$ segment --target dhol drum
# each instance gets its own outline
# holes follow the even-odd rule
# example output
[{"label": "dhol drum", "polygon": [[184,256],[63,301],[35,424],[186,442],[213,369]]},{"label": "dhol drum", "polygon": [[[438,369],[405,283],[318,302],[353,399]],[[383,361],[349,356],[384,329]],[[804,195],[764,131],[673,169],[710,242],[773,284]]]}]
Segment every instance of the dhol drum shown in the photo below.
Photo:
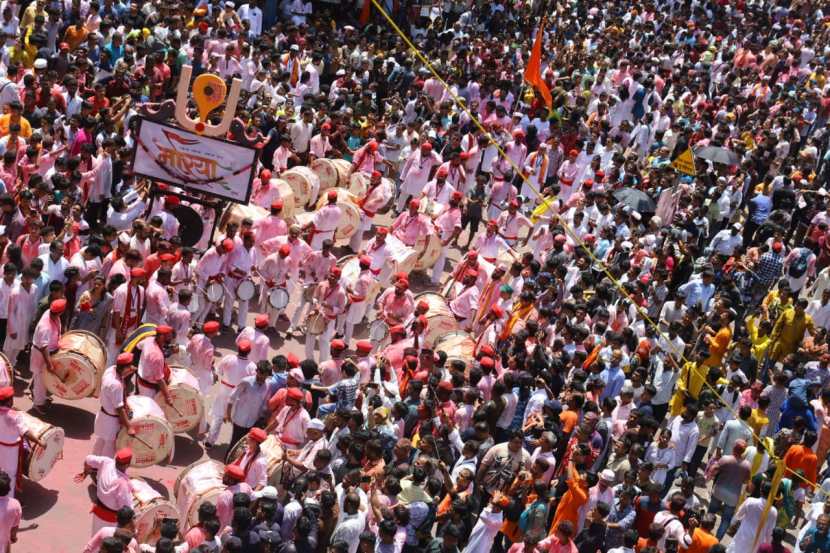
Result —
[{"label": "dhol drum", "polygon": [[141,396],[128,396],[126,403],[128,408],[131,412],[131,426],[136,432],[135,436],[130,436],[125,429],[121,429],[116,439],[116,448],[131,447],[133,451],[132,466],[141,468],[160,463],[166,459],[172,459],[174,451],[174,433],[172,427],[166,419],[163,410],[152,398]]},{"label": "dhol drum", "polygon": [[385,321],[378,319],[369,324],[368,336],[371,342],[379,344],[385,341],[389,334],[389,326]]},{"label": "dhol drum", "polygon": [[139,478],[131,478],[130,481],[133,498],[133,509],[135,513],[135,538],[140,543],[154,543],[159,537],[161,521],[166,518],[179,519],[178,511],[173,503],[166,499],[143,479]]},{"label": "dhol drum", "polygon": [[442,247],[440,238],[436,231],[431,234],[425,235],[419,237],[414,247],[418,255],[413,270],[418,271],[424,271],[432,268],[440,256]]},{"label": "dhol drum", "polygon": [[444,205],[435,201],[423,198],[422,197],[420,204],[419,213],[425,214],[431,218],[434,219],[440,215],[444,208]]},{"label": "dhol drum", "polygon": [[228,223],[235,223],[239,226],[244,218],[249,218],[255,221],[268,216],[270,211],[257,205],[249,204],[242,204],[232,203],[225,211],[221,217],[219,226],[222,231],[227,227]]},{"label": "dhol drum", "polygon": [[444,351],[447,355],[447,367],[452,360],[458,360],[463,361],[468,369],[472,366],[474,359],[475,346],[476,346],[475,340],[466,332],[458,330],[447,333],[440,336],[433,342],[433,351]]},{"label": "dhol drum", "polygon": [[[341,243],[349,241],[354,234],[358,231],[361,221],[361,213],[358,207],[358,197],[353,194],[349,191],[343,188],[337,188],[338,196],[337,204],[341,211],[341,218],[335,233],[335,240]],[[328,201],[325,196],[320,198],[317,205],[318,210],[325,206]]]},{"label": "dhol drum", "polygon": [[419,255],[416,250],[406,245],[395,236],[389,234],[386,238],[386,244],[393,264],[394,264],[392,273],[401,272],[409,273],[414,269]]},{"label": "dhol drum", "polygon": [[370,175],[367,174],[361,171],[357,171],[349,177],[349,179],[347,187],[349,191],[359,197],[363,197],[366,193],[370,182]]},{"label": "dhol drum", "polygon": [[[260,451],[266,458],[266,471],[268,475],[268,484],[276,487],[281,490],[290,485],[289,479],[300,475],[290,470],[292,467],[283,463],[284,451],[280,444],[278,439],[273,435],[269,435],[267,439],[260,445]],[[240,458],[244,455],[246,448],[247,438],[243,437],[230,449],[225,460],[229,463],[233,462]]]},{"label": "dhol drum", "polygon": [[241,280],[237,287],[236,292],[237,298],[241,301],[249,301],[255,296],[256,292],[256,286],[252,279],[247,278],[242,280]]},{"label": "dhol drum", "polygon": [[195,462],[182,470],[174,485],[174,495],[180,519],[180,529],[183,533],[198,523],[198,510],[201,504],[206,502],[215,504],[218,497],[227,487],[222,483],[224,466],[221,462],[210,459],[206,459]]},{"label": "dhol drum", "polygon": [[63,428],[54,426],[24,412],[18,412],[26,427],[44,443],[43,447],[34,443],[30,443],[28,439],[24,439],[25,458],[22,471],[30,481],[40,481],[49,473],[58,460],[62,459],[65,434]]},{"label": "dhol drum", "polygon": [[319,177],[310,168],[303,166],[296,166],[280,174],[280,178],[288,183],[293,191],[295,200],[295,205],[299,207],[304,206],[319,192],[321,184]]},{"label": "dhol drum", "polygon": [[12,363],[5,354],[0,353],[0,387],[13,386],[14,382],[14,367]]},{"label": "dhol drum", "polygon": [[191,431],[198,426],[204,416],[204,404],[199,389],[198,379],[186,369],[182,367],[171,366],[170,380],[167,386],[172,400],[172,405],[168,404],[160,391],[155,398],[156,402],[163,412],[168,422],[175,433],[183,433]]},{"label": "dhol drum", "polygon": [[417,303],[421,300],[425,301],[430,305],[426,315],[428,322],[428,327],[426,339],[427,343],[433,344],[438,337],[451,332],[459,330],[459,325],[448,305],[444,297],[439,294],[432,292],[423,292],[415,296],[415,302]]},{"label": "dhol drum", "polygon": [[277,287],[273,287],[268,294],[268,302],[271,307],[279,311],[284,310],[288,305],[290,296],[288,292],[285,288]]},{"label": "dhol drum", "polygon": [[220,282],[211,282],[206,286],[205,291],[205,295],[211,303],[217,303],[223,298],[224,294],[224,288]]},{"label": "dhol drum", "polygon": [[349,185],[352,163],[343,159],[333,159],[332,162],[338,174],[338,181],[336,186],[344,188]]},{"label": "dhol drum", "polygon": [[276,186],[283,201],[283,208],[281,212],[284,219],[289,221],[293,220],[295,213],[303,208],[303,204],[298,204],[294,190],[288,182],[282,179],[276,179]]},{"label": "dhol drum", "polygon": [[320,336],[324,331],[328,321],[321,311],[314,311],[307,316],[306,321],[306,329],[309,335],[314,336]]},{"label": "dhol drum", "polygon": [[[356,255],[349,255],[341,257],[336,264],[341,268],[341,280],[353,287],[359,278],[360,270],[359,257]],[[367,294],[369,298],[375,297],[380,289],[380,282],[374,277]]]},{"label": "dhol drum", "polygon": [[311,162],[310,168],[317,176],[320,182],[320,191],[322,192],[331,188],[338,187],[340,177],[334,160],[325,158],[317,158]]},{"label": "dhol drum", "polygon": [[69,400],[98,395],[100,388],[102,374],[107,365],[107,355],[105,345],[95,334],[82,330],[71,330],[60,337],[58,352],[51,356],[55,372],[44,371],[44,382],[46,389],[54,395]]}]

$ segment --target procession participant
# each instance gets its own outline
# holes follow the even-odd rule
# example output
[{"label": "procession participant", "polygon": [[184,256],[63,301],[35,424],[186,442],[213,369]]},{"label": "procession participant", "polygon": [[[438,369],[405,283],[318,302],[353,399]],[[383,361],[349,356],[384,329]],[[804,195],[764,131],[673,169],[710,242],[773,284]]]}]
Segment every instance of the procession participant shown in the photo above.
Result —
[{"label": "procession participant", "polygon": [[75,483],[81,484],[86,477],[94,473],[96,484],[96,500],[91,509],[92,517],[92,530],[91,535],[95,535],[102,528],[116,525],[118,511],[125,507],[132,508],[133,502],[132,488],[129,477],[125,472],[130,465],[133,456],[131,448],[122,448],[116,452],[114,458],[94,455],[89,455],[85,458],[82,472],[74,476]]},{"label": "procession participant", "polygon": [[155,328],[155,336],[149,336],[145,338],[138,344],[137,348],[141,353],[137,370],[137,394],[154,399],[160,391],[168,404],[172,404],[171,398],[168,387],[168,382],[170,375],[170,369],[165,359],[166,353],[173,338],[173,328],[167,325],[160,325]]},{"label": "procession participant", "polygon": [[216,515],[221,528],[227,528],[233,519],[234,506],[233,499],[235,495],[240,493],[250,495],[253,491],[251,487],[245,482],[245,476],[243,468],[236,464],[225,465],[223,473],[222,484],[226,487],[216,499]]},{"label": "procession participant", "polygon": [[144,323],[150,323],[158,325],[166,323],[170,308],[170,297],[167,289],[170,284],[172,273],[169,269],[162,269],[157,271],[153,277],[150,277],[144,290],[145,298],[145,307],[142,319]]},{"label": "procession participant", "polygon": [[244,482],[250,486],[252,490],[257,490],[261,489],[267,485],[268,475],[267,469],[268,459],[261,451],[260,446],[268,437],[267,433],[261,428],[251,428],[247,435],[246,445],[244,453],[232,463],[242,468],[244,476]]},{"label": "procession participant", "polygon": [[434,234],[434,228],[431,219],[425,214],[419,213],[421,202],[417,199],[413,198],[408,205],[408,210],[400,214],[391,225],[391,231],[393,235],[406,245],[413,248],[421,238]]},{"label": "procession participant", "polygon": [[303,229],[311,234],[311,240],[309,244],[313,250],[321,249],[324,240],[334,240],[335,233],[340,223],[342,215],[342,210],[337,204],[338,194],[336,189],[332,189],[327,192],[327,204],[315,212],[311,220]]},{"label": "procession participant", "polygon": [[175,337],[176,352],[181,354],[188,344],[190,331],[192,327],[192,314],[189,308],[192,298],[192,292],[188,289],[182,289],[176,295],[176,301],[171,303],[168,311],[166,323],[173,328],[173,333]]},{"label": "procession participant", "polygon": [[[301,274],[300,268],[305,266],[305,262],[308,257],[313,251],[311,247],[303,240],[300,238],[302,230],[298,225],[294,224],[289,227],[289,231],[287,236],[279,236],[270,240],[263,244],[261,249],[264,255],[267,255],[278,251],[282,245],[288,245],[290,249],[289,259],[290,263],[289,280],[297,286],[304,286],[302,281],[307,273],[305,271]],[[291,294],[293,287],[288,289]]]},{"label": "procession participant", "polygon": [[533,225],[525,216],[518,212],[520,205],[519,201],[515,199],[509,202],[507,211],[501,213],[497,219],[497,225],[498,231],[508,245],[512,247],[516,246],[519,234],[523,228],[527,229],[528,234],[525,238],[523,245],[526,245],[530,237],[530,233]]},{"label": "procession participant", "polygon": [[100,395],[100,408],[96,414],[93,432],[96,439],[92,449],[92,454],[107,457],[114,456],[116,449],[116,439],[119,432],[122,428],[126,428],[129,435],[134,435],[135,431],[130,425],[130,417],[125,403],[126,393],[124,383],[136,370],[133,364],[133,353],[125,352],[117,356],[115,365],[107,368],[102,375]]},{"label": "procession participant", "polygon": [[311,418],[302,403],[304,399],[302,390],[298,388],[288,388],[284,405],[266,431],[274,434],[286,450],[300,450],[304,444],[306,439],[306,431]]},{"label": "procession participant", "polygon": [[402,212],[410,198],[417,198],[429,180],[432,169],[443,162],[440,156],[433,151],[432,143],[423,142],[420,147],[412,152],[404,162],[400,175],[401,186],[396,205],[397,212]]},{"label": "procession participant", "polygon": [[463,289],[449,304],[450,310],[459,322],[462,329],[470,331],[472,327],[474,317],[478,308],[478,303],[480,295],[480,291],[476,284],[479,274],[478,270],[470,269],[466,274],[462,281]]},{"label": "procession participant", "polygon": [[42,315],[36,326],[32,339],[32,349],[30,357],[30,370],[32,377],[33,412],[41,415],[45,413],[44,409],[47,403],[47,395],[44,380],[44,371],[54,372],[51,356],[57,352],[62,331],[61,316],[66,309],[67,303],[65,299],[57,299],[51,302],[49,310]]},{"label": "procession participant", "polygon": [[508,204],[516,198],[517,192],[513,185],[501,172],[497,172],[494,176],[487,202],[487,217],[488,221],[494,221]]},{"label": "procession participant", "polygon": [[114,331],[108,334],[108,359],[113,362],[125,339],[140,325],[146,305],[146,292],[144,285],[147,276],[144,268],[136,267],[130,270],[130,279],[117,287],[113,293],[113,302],[112,327]]},{"label": "procession participant", "polygon": [[330,343],[334,333],[337,317],[344,313],[346,306],[346,292],[340,283],[341,273],[340,268],[335,266],[330,269],[326,280],[316,286],[312,300],[312,312],[321,312],[326,322],[323,332],[317,336],[306,335],[305,347],[306,359],[313,359],[318,340],[320,345],[318,362],[326,361],[329,357],[329,349],[325,346]]},{"label": "procession participant", "polygon": [[[132,507],[123,507],[116,512],[116,525],[102,528],[92,536],[84,548],[82,553],[108,553],[104,546],[104,541],[108,538],[114,538],[117,532],[121,531],[125,533],[133,534],[135,530],[135,513]],[[128,545],[127,551],[138,551],[139,546],[134,536]]]},{"label": "procession participant", "polygon": [[266,381],[271,373],[271,367],[268,361],[263,360],[256,364],[255,374],[243,377],[233,390],[228,400],[225,415],[225,422],[232,422],[232,432],[229,448],[231,448],[251,430],[258,421],[263,420],[267,412],[268,388]]},{"label": "procession participant", "polygon": [[[386,241],[389,231],[388,227],[377,227],[374,239],[364,246],[358,255],[368,255],[372,261],[370,269],[381,286],[386,286],[392,273],[392,254]],[[374,303],[375,297],[366,299],[370,304]]]},{"label": "procession participant", "polygon": [[176,292],[178,292],[183,289],[187,289],[193,292],[193,287],[196,283],[196,279],[193,265],[194,250],[189,247],[185,247],[180,250],[181,257],[173,266],[171,270],[171,284]]},{"label": "procession participant", "polygon": [[386,164],[391,167],[390,163],[384,159],[378,151],[378,144],[376,140],[370,140],[366,145],[355,151],[349,174],[359,171],[366,174],[371,174],[377,170],[376,164]]},{"label": "procession participant", "polygon": [[255,220],[252,227],[252,231],[256,237],[256,243],[258,247],[267,241],[279,236],[287,235],[289,227],[287,222],[283,215],[284,199],[275,199],[270,204],[270,211],[268,215]]},{"label": "procession participant", "polygon": [[269,320],[267,314],[260,314],[255,317],[254,327],[249,326],[245,326],[237,336],[235,343],[238,345],[244,339],[249,340],[252,344],[252,349],[248,359],[256,364],[260,361],[269,359],[268,354],[270,343],[270,339],[265,333],[268,327]]},{"label": "procession participant", "polygon": [[256,239],[252,231],[242,232],[242,247],[236,247],[228,255],[225,267],[224,292],[222,323],[224,327],[230,327],[234,303],[237,303],[237,328],[244,328],[246,322],[250,300],[240,299],[237,295],[237,289],[243,280],[250,278],[252,269],[258,261],[257,251],[254,247]]},{"label": "procession participant", "polygon": [[505,311],[498,305],[493,304],[490,308],[473,326],[473,333],[477,338],[477,345],[476,349],[479,349],[481,345],[488,344],[495,347],[502,332],[503,320]]},{"label": "procession participant", "polygon": [[37,295],[37,289],[33,284],[35,273],[30,267],[22,269],[20,281],[12,288],[9,300],[9,307],[7,327],[7,336],[3,348],[3,352],[8,358],[12,365],[11,369],[16,368],[18,356],[29,342],[29,330],[36,311]]},{"label": "procession participant", "polygon": [[312,136],[309,147],[309,163],[319,158],[325,158],[327,153],[334,151],[330,141],[331,129],[331,124],[327,122],[320,125],[320,132],[316,135]]},{"label": "procession participant", "polygon": [[357,231],[351,238],[349,245],[353,252],[358,252],[363,241],[363,236],[366,231],[371,230],[374,215],[388,203],[394,194],[393,188],[383,181],[381,173],[375,170],[371,175],[370,181],[364,194],[358,201],[358,206],[361,210],[361,222]]},{"label": "procession participant", "polygon": [[377,307],[377,317],[387,323],[390,327],[401,324],[414,312],[415,307],[414,296],[409,290],[409,284],[407,279],[402,279],[397,281],[394,285],[386,289],[378,298],[376,303]]},{"label": "procession participant", "polygon": [[220,385],[211,410],[211,417],[208,435],[205,444],[207,448],[212,448],[218,438],[222,425],[225,420],[226,411],[231,394],[242,379],[255,374],[256,365],[247,358],[252,348],[250,340],[242,340],[237,346],[237,354],[226,354],[215,367],[216,377]]},{"label": "procession participant", "polygon": [[199,383],[199,389],[203,397],[207,396],[214,383],[214,357],[215,347],[211,339],[219,335],[220,327],[218,321],[208,321],[203,324],[201,333],[194,333],[191,337],[187,345],[187,350],[190,360],[189,368],[197,378]]},{"label": "procession participant", "polygon": [[460,191],[454,191],[450,197],[449,204],[444,206],[434,222],[435,227],[441,241],[441,252],[433,267],[431,280],[434,285],[438,285],[444,270],[448,254],[448,250],[449,244],[455,241],[461,232],[461,211],[459,206],[463,196]]},{"label": "procession participant", "polygon": [[166,195],[163,200],[163,208],[158,214],[162,221],[161,230],[162,228],[162,239],[169,240],[179,234],[180,223],[175,214],[175,210],[181,203],[180,197],[173,195]]},{"label": "procession participant", "polygon": [[496,263],[502,250],[506,250],[516,259],[516,254],[504,238],[499,235],[499,223],[495,220],[490,220],[487,224],[485,234],[479,234],[476,238],[473,246],[482,258],[492,264]]},{"label": "procession participant", "polygon": [[373,381],[374,377],[375,359],[370,355],[374,347],[371,341],[365,340],[361,340],[356,342],[355,346],[357,366],[360,374],[360,384],[363,385]]},{"label": "procession participant", "polygon": [[254,191],[251,198],[251,203],[266,209],[270,207],[273,211],[273,204],[277,201],[281,201],[281,197],[279,188],[275,179],[273,179],[271,170],[264,168],[260,171],[258,178],[254,179],[252,184]]},{"label": "procession participant", "polygon": [[333,339],[329,347],[331,358],[325,361],[319,363],[318,368],[320,384],[324,386],[329,386],[341,379],[341,367],[345,359],[343,355],[348,345],[343,340]]},{"label": "procession participant", "polygon": [[0,469],[14,479],[7,497],[13,498],[21,483],[23,471],[22,460],[23,442],[24,438],[42,447],[47,446],[27,426],[25,421],[13,407],[14,395],[14,388],[10,386],[0,388]]},{"label": "procession participant", "polygon": [[434,204],[441,206],[446,206],[449,202],[451,197],[456,190],[447,180],[449,173],[448,169],[442,166],[438,168],[435,174],[435,178],[426,184],[420,196],[421,205],[426,202],[428,208],[426,213],[431,214],[434,209]]},{"label": "procession participant", "polygon": [[306,434],[304,443],[300,449],[286,449],[285,462],[298,469],[300,473],[305,473],[311,470],[317,470],[316,461],[319,453],[329,454],[330,457],[329,444],[325,430],[325,425],[321,419],[313,418],[306,424]]},{"label": "procession participant", "polygon": [[360,273],[355,283],[346,283],[345,287],[348,299],[348,307],[345,314],[341,319],[345,327],[343,334],[345,343],[350,345],[355,325],[361,323],[367,313],[369,304],[368,299],[369,292],[375,279],[371,269],[371,258],[366,255],[360,255],[359,260]]},{"label": "procession participant", "polygon": [[484,317],[492,306],[498,303],[504,282],[504,278],[507,274],[507,268],[502,264],[498,264],[493,270],[483,287],[480,287],[481,291],[479,302],[479,307],[477,311],[475,319],[477,321]]},{"label": "procession participant", "polygon": [[[466,187],[467,181],[467,171],[465,167],[465,163],[470,157],[468,153],[462,151],[453,153],[449,161],[443,163],[436,172],[436,177],[438,172],[446,169],[446,181],[452,187],[453,191],[459,191],[463,193]],[[442,202],[445,206],[447,202]]]},{"label": "procession participant", "polygon": [[580,179],[583,168],[578,162],[579,151],[575,149],[571,149],[568,153],[568,157],[561,165],[557,174],[559,180],[560,188],[559,200],[565,205],[570,197],[576,190],[579,184],[578,179]]},{"label": "procession participant", "polygon": [[313,290],[322,282],[336,265],[337,259],[332,252],[333,244],[332,240],[324,240],[320,250],[312,251],[302,260],[302,264],[299,270],[299,275],[302,280],[301,285],[297,290],[301,300],[291,318],[291,325],[288,332],[289,335],[298,331],[298,326],[306,308],[310,304],[308,293],[309,288]]},{"label": "procession participant", "polygon": [[548,147],[546,143],[540,142],[535,152],[530,153],[527,157],[523,168],[527,179],[523,179],[522,186],[520,193],[524,200],[528,201],[536,197],[544,188],[548,170],[549,159],[548,156]]},{"label": "procession participant", "polygon": [[296,288],[289,280],[291,274],[292,262],[290,258],[291,248],[288,244],[282,244],[276,252],[269,255],[262,260],[258,269],[262,282],[260,289],[260,304],[265,307],[267,320],[265,327],[275,325],[279,318],[287,318],[283,311],[278,312],[269,302],[269,295],[275,287],[284,289],[289,293]]},{"label": "procession participant", "polygon": [[194,270],[196,281],[197,289],[201,296],[200,309],[193,320],[197,324],[201,324],[207,315],[215,309],[215,304],[208,299],[205,291],[208,284],[215,282],[223,282],[225,275],[225,269],[227,262],[228,254],[232,253],[235,248],[234,239],[226,238],[206,250],[198,261]]},{"label": "procession participant", "polygon": [[[300,388],[306,381],[303,370],[299,368],[299,363],[292,363],[292,368],[287,373],[285,379],[285,385],[274,392],[268,401],[268,407],[272,414],[271,421],[280,411],[285,404],[288,390],[292,388]],[[312,401],[311,393],[305,389],[303,401],[308,405],[311,405]],[[286,357],[292,357],[291,353]]]}]

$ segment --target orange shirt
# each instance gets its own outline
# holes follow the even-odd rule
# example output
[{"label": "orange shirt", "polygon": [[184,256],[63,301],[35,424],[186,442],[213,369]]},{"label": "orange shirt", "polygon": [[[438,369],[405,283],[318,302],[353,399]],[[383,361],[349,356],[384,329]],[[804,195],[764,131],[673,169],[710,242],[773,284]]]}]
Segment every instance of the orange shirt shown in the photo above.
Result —
[{"label": "orange shirt", "polygon": [[579,516],[579,510],[588,500],[588,492],[585,480],[575,471],[573,476],[567,480],[568,489],[562,497],[556,511],[550,530],[550,534],[554,533],[561,522],[565,520],[571,521],[575,529],[578,528]]},{"label": "orange shirt", "polygon": [[[814,452],[810,449],[800,444],[793,444],[788,450],[783,459],[785,465],[787,469],[787,477],[799,470],[802,470],[804,476],[810,483],[815,484],[817,477],[818,459]],[[808,487],[808,484],[804,482],[801,478],[794,477],[794,481],[801,487]]]},{"label": "orange shirt", "polygon": [[680,553],[708,553],[711,547],[719,542],[717,538],[702,528],[698,527],[693,530],[691,545],[687,548],[680,547]]},{"label": "orange shirt", "polygon": [[563,433],[568,434],[572,432],[578,421],[578,415],[575,411],[569,410],[565,410],[560,413],[559,417],[562,424],[562,429]]}]

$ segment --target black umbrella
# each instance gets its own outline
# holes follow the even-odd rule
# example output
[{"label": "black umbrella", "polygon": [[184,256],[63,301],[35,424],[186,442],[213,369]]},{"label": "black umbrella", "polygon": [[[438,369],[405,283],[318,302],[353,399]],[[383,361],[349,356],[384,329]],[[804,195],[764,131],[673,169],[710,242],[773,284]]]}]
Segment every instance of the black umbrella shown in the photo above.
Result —
[{"label": "black umbrella", "polygon": [[708,160],[714,163],[725,165],[737,165],[739,161],[738,155],[734,152],[726,148],[718,146],[707,146],[695,152],[695,156],[702,159]]},{"label": "black umbrella", "polygon": [[626,206],[642,214],[653,214],[656,210],[656,203],[644,192],[635,188],[623,188],[614,192],[613,195],[619,204]]}]

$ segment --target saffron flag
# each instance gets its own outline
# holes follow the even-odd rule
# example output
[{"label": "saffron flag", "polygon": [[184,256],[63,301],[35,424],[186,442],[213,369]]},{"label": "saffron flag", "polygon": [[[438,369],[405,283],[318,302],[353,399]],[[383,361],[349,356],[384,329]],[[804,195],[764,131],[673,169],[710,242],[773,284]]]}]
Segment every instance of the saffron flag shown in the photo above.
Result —
[{"label": "saffron flag", "polygon": [[371,0],[365,0],[363,5],[361,11],[359,18],[359,22],[361,26],[365,26],[369,22],[371,9]]},{"label": "saffron flag", "polygon": [[530,58],[524,72],[524,80],[534,88],[543,98],[548,109],[552,109],[552,99],[550,90],[542,77],[541,65],[542,53],[542,44],[544,33],[545,18],[542,18],[535,40]]}]

